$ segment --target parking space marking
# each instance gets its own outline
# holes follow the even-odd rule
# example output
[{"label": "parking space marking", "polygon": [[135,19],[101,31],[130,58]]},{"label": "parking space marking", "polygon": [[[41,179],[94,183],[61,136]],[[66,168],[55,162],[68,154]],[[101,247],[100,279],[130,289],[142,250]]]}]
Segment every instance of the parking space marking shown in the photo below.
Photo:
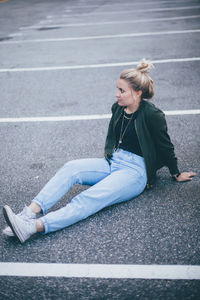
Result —
[{"label": "parking space marking", "polygon": [[[4,68],[0,69],[0,73],[9,72],[26,72],[45,71],[51,71],[56,70],[54,71],[63,70],[73,70],[82,69],[99,68],[116,67],[137,65],[139,61],[134,61],[130,62],[122,62],[114,63],[96,64],[82,65],[62,66],[42,67],[19,68]],[[191,57],[189,58],[174,58],[168,59],[152,60],[150,61],[154,64],[170,63],[183,62],[187,62],[200,61],[200,57]]]},{"label": "parking space marking", "polygon": [[143,265],[109,264],[61,264],[51,263],[53,264],[45,263],[0,263],[0,276],[12,276],[35,277],[65,277],[70,278],[74,277],[83,278],[116,278],[123,279],[121,278],[132,279],[150,279],[187,280],[200,280],[200,266],[190,265]]},{"label": "parking space marking", "polygon": [[159,18],[155,18],[132,20],[115,21],[99,22],[80,23],[76,23],[62,24],[64,23],[56,24],[50,24],[40,25],[36,25],[25,27],[20,27],[20,29],[25,30],[32,29],[36,29],[48,27],[48,28],[61,27],[75,27],[103,25],[125,24],[140,23],[154,22],[179,20],[183,20],[200,18],[200,15],[192,15],[188,16],[172,17]]},{"label": "parking space marking", "polygon": [[66,17],[74,17],[79,16],[77,17],[88,16],[93,16],[109,14],[109,15],[120,14],[126,14],[135,13],[133,14],[140,12],[152,12],[169,11],[186,10],[195,9],[199,9],[200,7],[200,5],[197,5],[193,6],[186,6],[178,7],[160,8],[156,8],[138,9],[128,10],[114,11],[107,11],[96,12],[77,14],[71,14],[71,11],[69,15],[66,15]]},{"label": "parking space marking", "polygon": [[[51,122],[70,121],[75,121],[80,120],[78,121],[89,120],[94,120],[109,119],[111,118],[111,114],[96,114],[92,115],[79,115],[61,116],[41,117],[33,117],[5,118],[0,118],[0,123],[14,123],[33,122]],[[191,110],[178,110],[168,111],[164,111],[165,115],[171,116],[182,115],[195,115],[200,114],[200,109],[195,109]]]},{"label": "parking space marking", "polygon": [[121,34],[105,35],[91,36],[75,37],[55,38],[48,38],[28,40],[24,40],[6,41],[2,41],[0,45],[5,44],[12,44],[37,43],[52,42],[75,41],[103,39],[123,38],[128,38],[148,36],[163,35],[183,34],[194,33],[200,33],[200,29],[191,29],[187,30],[175,30],[167,31],[147,32],[131,33]]},{"label": "parking space marking", "polygon": [[[143,4],[147,5],[158,4],[158,1],[153,1],[149,2],[145,1],[146,2],[142,1],[142,3],[138,2],[134,3],[123,3],[123,6],[127,6],[131,7],[129,6],[142,5],[140,4],[145,5]],[[98,4],[94,5],[88,4],[90,5],[84,5],[80,4],[82,5],[72,6],[67,6],[67,11],[68,9],[77,8],[99,8],[99,6]],[[175,3],[179,4],[181,3],[185,3],[185,1],[172,1],[174,2],[168,1],[162,1],[162,4],[169,4],[173,3],[173,4]],[[110,6],[114,7],[113,6],[113,4],[106,3],[104,4],[103,5],[104,8],[108,8]],[[119,5],[121,6],[121,2],[116,2],[114,3],[115,7]]]}]

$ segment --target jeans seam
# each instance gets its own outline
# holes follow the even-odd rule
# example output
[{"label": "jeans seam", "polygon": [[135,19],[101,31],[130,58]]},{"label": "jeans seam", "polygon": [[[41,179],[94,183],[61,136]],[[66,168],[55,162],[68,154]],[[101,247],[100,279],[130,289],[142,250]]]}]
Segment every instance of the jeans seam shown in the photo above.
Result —
[{"label": "jeans seam", "polygon": [[[111,170],[109,173],[100,171],[80,171],[74,175],[77,176],[77,174],[80,174],[85,172],[92,173],[101,173],[109,175],[111,174]],[[79,184],[82,184],[82,180],[81,183]],[[101,180],[102,180],[102,179],[101,178]]]}]

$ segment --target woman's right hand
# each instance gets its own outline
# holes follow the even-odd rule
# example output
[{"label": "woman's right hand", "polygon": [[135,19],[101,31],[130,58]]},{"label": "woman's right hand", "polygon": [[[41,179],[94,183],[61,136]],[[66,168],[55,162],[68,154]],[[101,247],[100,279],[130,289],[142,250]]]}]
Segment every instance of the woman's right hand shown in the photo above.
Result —
[{"label": "woman's right hand", "polygon": [[191,178],[197,175],[195,172],[182,172],[177,178],[176,176],[176,181],[181,182],[187,181],[191,181],[193,179]]}]

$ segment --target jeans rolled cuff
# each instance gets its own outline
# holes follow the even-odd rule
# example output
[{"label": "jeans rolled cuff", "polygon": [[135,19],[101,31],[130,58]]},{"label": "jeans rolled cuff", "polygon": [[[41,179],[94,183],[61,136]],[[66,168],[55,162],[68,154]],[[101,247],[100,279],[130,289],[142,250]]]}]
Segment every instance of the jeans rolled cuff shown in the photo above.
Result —
[{"label": "jeans rolled cuff", "polygon": [[30,202],[35,203],[40,206],[41,210],[42,210],[42,214],[45,214],[47,210],[45,208],[42,203],[35,198]]},{"label": "jeans rolled cuff", "polygon": [[44,235],[48,233],[48,224],[45,217],[43,217],[39,219],[42,221],[42,222],[44,226],[45,231],[43,232],[39,232]]}]

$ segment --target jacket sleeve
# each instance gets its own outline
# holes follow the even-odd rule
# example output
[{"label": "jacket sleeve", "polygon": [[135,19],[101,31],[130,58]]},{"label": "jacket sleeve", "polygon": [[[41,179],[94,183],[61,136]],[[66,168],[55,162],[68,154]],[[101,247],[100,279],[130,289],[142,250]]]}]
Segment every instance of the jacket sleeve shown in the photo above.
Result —
[{"label": "jacket sleeve", "polygon": [[158,110],[154,110],[150,117],[149,122],[150,129],[151,135],[155,144],[156,150],[157,153],[163,164],[164,165],[168,167],[171,174],[175,174],[179,173],[178,167],[177,164],[177,159],[174,152],[174,147],[168,134],[168,130],[166,121],[164,113],[161,110],[157,109]]},{"label": "jacket sleeve", "polygon": [[118,106],[118,103],[116,101],[112,106],[111,108],[112,114],[114,113]]},{"label": "jacket sleeve", "polygon": [[111,112],[112,110],[112,114],[109,124],[106,138],[104,150],[104,154],[106,158],[111,158],[112,155],[113,145],[115,141],[115,138],[113,134],[113,128],[114,116],[113,116],[116,110],[117,106],[117,102],[116,102],[112,105]]}]

